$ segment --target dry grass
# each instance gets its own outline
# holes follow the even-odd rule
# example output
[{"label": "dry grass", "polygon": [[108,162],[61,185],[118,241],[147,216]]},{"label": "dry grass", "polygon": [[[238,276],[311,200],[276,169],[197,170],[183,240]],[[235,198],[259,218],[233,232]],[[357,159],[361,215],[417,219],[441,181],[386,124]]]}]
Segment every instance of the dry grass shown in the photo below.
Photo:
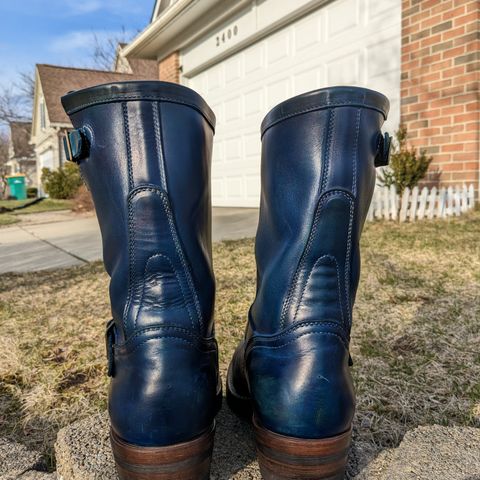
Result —
[{"label": "dry grass", "polygon": [[[367,226],[363,239],[363,274],[355,311],[352,352],[358,397],[357,442],[372,451],[397,444],[406,430],[421,424],[480,425],[480,211],[459,219],[403,225],[376,223]],[[103,324],[109,317],[107,294],[107,279],[100,264],[96,263],[89,266],[41,273],[2,276],[0,291],[0,434],[41,449],[50,457],[56,432],[62,426],[106,407],[106,387]],[[255,292],[255,272],[252,240],[220,243],[215,246],[215,267],[217,274],[217,332],[221,354],[221,368],[224,375],[231,354],[244,329],[246,314]]]},{"label": "dry grass", "polygon": [[[72,208],[72,200],[60,200],[47,198],[38,203],[25,208],[8,212],[0,213],[0,227],[6,226],[20,222],[22,221],[21,215],[26,214],[64,210],[68,210]],[[21,206],[33,200],[34,199],[27,199],[25,200],[0,200],[0,211],[3,207],[8,208],[13,208]]]}]

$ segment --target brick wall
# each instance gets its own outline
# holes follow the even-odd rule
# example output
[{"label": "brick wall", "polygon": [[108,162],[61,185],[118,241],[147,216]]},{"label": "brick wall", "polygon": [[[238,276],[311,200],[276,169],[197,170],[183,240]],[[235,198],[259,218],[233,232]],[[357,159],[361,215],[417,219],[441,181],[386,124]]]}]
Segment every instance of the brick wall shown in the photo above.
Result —
[{"label": "brick wall", "polygon": [[[479,139],[480,115],[479,83],[480,77],[480,1],[472,0],[402,0],[402,30],[401,121],[409,131],[409,143],[418,148],[424,148],[434,158],[427,183],[453,184],[474,183],[479,189],[480,157],[480,143]],[[434,170],[440,170],[439,175]]]},{"label": "brick wall", "polygon": [[179,57],[179,52],[174,52],[160,61],[158,65],[159,71],[159,79],[163,81],[178,83],[180,82]]}]

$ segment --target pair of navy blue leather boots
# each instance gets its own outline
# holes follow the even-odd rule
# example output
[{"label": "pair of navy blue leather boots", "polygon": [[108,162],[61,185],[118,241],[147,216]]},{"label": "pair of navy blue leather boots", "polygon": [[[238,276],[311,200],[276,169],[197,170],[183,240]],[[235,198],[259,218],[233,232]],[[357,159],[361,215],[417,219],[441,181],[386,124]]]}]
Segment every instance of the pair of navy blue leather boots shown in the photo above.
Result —
[{"label": "pair of navy blue leather boots", "polygon": [[[74,125],[65,142],[68,158],[77,162],[92,194],[102,234],[104,263],[111,280],[110,293],[113,320],[107,325],[106,340],[110,381],[109,402],[112,447],[119,476],[122,480],[200,480],[209,479],[216,415],[221,405],[222,391],[213,318],[215,290],[211,245],[210,163],[216,116],[196,92],[179,85],[153,81],[106,84],[70,93],[61,100]],[[246,332],[231,361],[227,381],[227,398],[234,409],[253,418],[260,467],[264,479],[343,479],[350,440],[355,401],[349,366],[349,346],[352,310],[360,272],[359,240],[375,185],[375,167],[388,163],[389,137],[380,131],[389,109],[388,99],[374,91],[354,87],[330,87],[295,97],[275,107],[262,122],[261,205],[255,252],[257,264],[257,294],[248,316]]]}]

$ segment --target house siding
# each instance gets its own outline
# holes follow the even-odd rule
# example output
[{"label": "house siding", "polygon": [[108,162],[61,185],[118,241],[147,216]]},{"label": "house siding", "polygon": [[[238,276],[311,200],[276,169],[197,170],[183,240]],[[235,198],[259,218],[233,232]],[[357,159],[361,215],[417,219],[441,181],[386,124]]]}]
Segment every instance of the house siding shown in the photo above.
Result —
[{"label": "house siding", "polygon": [[476,1],[464,1],[402,0],[402,28],[401,123],[407,127],[409,143],[419,149],[424,149],[433,159],[426,184],[442,185],[472,183],[479,189],[480,157],[480,104],[479,91],[480,69],[480,3]]}]

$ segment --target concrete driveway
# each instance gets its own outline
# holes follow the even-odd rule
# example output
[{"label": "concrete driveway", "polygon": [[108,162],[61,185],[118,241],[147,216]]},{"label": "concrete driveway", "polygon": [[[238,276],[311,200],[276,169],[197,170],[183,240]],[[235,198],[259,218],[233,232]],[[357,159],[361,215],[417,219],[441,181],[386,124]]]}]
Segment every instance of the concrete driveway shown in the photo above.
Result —
[{"label": "concrete driveway", "polygon": [[[0,273],[11,272],[24,272],[78,265],[101,259],[102,257],[100,233],[96,217],[90,214],[86,215],[77,214],[67,211],[21,215],[22,222],[11,226],[0,229]],[[254,236],[256,231],[258,216],[258,209],[234,208],[213,208],[213,241],[230,240]]]}]

